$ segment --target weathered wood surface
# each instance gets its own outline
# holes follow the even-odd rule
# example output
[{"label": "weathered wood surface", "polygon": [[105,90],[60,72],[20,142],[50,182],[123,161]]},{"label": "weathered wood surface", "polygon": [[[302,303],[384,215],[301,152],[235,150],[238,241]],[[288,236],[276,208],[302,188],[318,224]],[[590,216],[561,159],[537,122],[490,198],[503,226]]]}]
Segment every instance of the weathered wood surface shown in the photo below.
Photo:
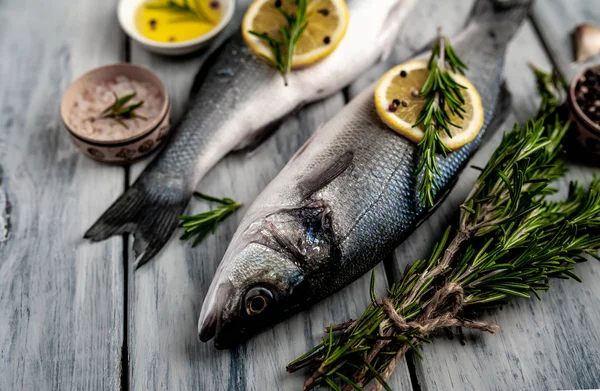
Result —
[{"label": "weathered wood surface", "polygon": [[[543,296],[543,302],[535,300],[516,300],[501,311],[487,313],[484,318],[500,325],[501,331],[495,336],[464,331],[468,344],[464,347],[455,339],[439,338],[423,349],[424,361],[416,360],[415,365],[418,382],[423,390],[453,389],[470,390],[563,389],[592,389],[600,387],[600,312],[596,301],[600,294],[600,265],[593,261],[578,268],[578,272],[584,279],[583,285],[573,281],[553,281],[551,291]],[[536,96],[533,76],[527,66],[529,61],[549,70],[551,65],[531,24],[527,22],[516,37],[508,52],[505,75],[513,98],[513,116],[506,121],[505,130],[509,130],[515,121],[523,123],[535,114],[539,100]],[[394,277],[398,278],[406,264],[425,256],[442,231],[456,216],[457,206],[465,198],[477,175],[478,171],[466,169],[455,189],[438,212],[433,216],[396,251],[397,260]],[[589,181],[595,169],[572,166],[567,178],[557,185],[564,197],[570,179]],[[474,157],[473,164],[483,166],[500,139],[501,131]]]},{"label": "weathered wood surface", "polygon": [[[124,251],[122,237],[92,245],[81,240],[81,235],[124,189],[126,179],[133,180],[149,160],[124,169],[100,166],[81,156],[62,130],[58,110],[59,97],[72,79],[97,65],[126,60],[148,66],[159,74],[170,89],[175,122],[182,115],[193,79],[206,53],[176,60],[152,55],[125,39],[116,23],[115,0],[100,2],[52,2],[6,0],[0,3],[0,174],[0,389],[122,389],[299,390],[303,375],[286,375],[284,365],[320,340],[322,326],[359,315],[368,302],[368,276],[321,303],[264,332],[232,351],[219,351],[197,340],[197,321],[202,301],[218,264],[246,208],[222,223],[216,234],[195,249],[174,239],[157,258],[139,271],[123,268],[123,260],[132,261],[131,252]],[[424,348],[425,360],[414,362],[416,380],[423,389],[543,389],[600,388],[600,311],[598,307],[600,266],[591,262],[579,268],[585,284],[558,280],[542,302],[517,300],[503,311],[487,315],[503,328],[497,337],[467,333],[469,343],[466,347],[443,338]],[[529,23],[521,30],[509,52],[506,72],[515,107],[505,129],[516,120],[523,122],[535,112],[534,86],[526,61],[548,68],[550,64],[537,32],[564,75],[573,73],[569,33],[576,22],[590,20],[600,24],[600,17],[593,1],[538,0],[532,15],[537,31]],[[199,188],[214,195],[230,196],[248,205],[316,128],[337,113],[346,101],[342,93],[310,106],[288,120],[278,132],[252,152],[228,155],[202,182]],[[397,46],[387,62],[372,69],[346,90],[349,98],[378,78],[388,67],[406,59],[432,39],[439,24],[449,36],[459,31],[466,20],[474,0],[422,0],[402,30]],[[443,207],[396,251],[389,280],[398,278],[405,264],[425,255],[453,215],[477,175],[468,169]],[[413,389],[405,360],[391,380],[393,389]],[[499,132],[479,153],[474,161],[483,165],[499,139]],[[569,178],[589,180],[594,170],[573,165]],[[385,268],[377,266],[377,289],[381,294],[387,286]],[[188,212],[200,212],[211,206],[194,200]],[[241,10],[249,0],[238,1]],[[564,193],[567,180],[559,184]]]},{"label": "weathered wood surface", "polygon": [[[59,112],[60,97],[72,80],[93,67],[124,60],[124,41],[115,17],[116,1],[39,1],[5,0],[0,2],[0,174],[0,390],[89,389],[120,389],[124,299],[123,248],[121,237],[96,245],[81,240],[84,231],[124,189],[124,169],[101,166],[85,158],[71,142],[62,125]],[[11,222],[5,232],[7,216]]]}]

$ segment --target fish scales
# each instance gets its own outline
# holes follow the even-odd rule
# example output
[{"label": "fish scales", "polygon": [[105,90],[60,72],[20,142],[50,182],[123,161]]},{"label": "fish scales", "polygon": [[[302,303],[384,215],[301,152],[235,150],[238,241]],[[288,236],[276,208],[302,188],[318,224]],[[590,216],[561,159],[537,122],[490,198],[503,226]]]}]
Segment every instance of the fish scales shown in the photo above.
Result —
[{"label": "fish scales", "polygon": [[[387,128],[377,115],[373,98],[375,86],[371,86],[348,105],[305,144],[253,203],[240,225],[216,273],[204,303],[199,321],[199,336],[204,342],[214,337],[217,348],[229,347],[255,332],[290,315],[346,286],[372,268],[401,243],[432,210],[421,205],[417,188],[421,178],[416,174],[420,159],[417,145]],[[500,91],[505,48],[528,11],[529,1],[503,1],[501,8],[490,0],[480,0],[476,3],[471,22],[457,38],[452,40],[455,50],[470,68],[466,75],[481,95],[485,116],[483,128],[475,140],[446,157],[438,157],[440,190],[435,193],[439,203],[454,184],[459,173],[480,145],[496,110]]]},{"label": "fish scales", "polygon": [[308,103],[322,99],[342,89],[390,51],[403,20],[417,0],[346,0],[350,15],[350,23],[344,39],[332,54],[322,61],[304,69],[294,71],[289,77],[289,86],[284,86],[281,75],[247,48],[240,32],[226,43],[199,72],[187,112],[169,143],[134,183],[99,219],[86,233],[85,237],[94,241],[100,241],[125,232],[133,233],[137,267],[152,259],[170,238],[178,225],[178,218],[183,212],[200,180],[220,160],[231,151],[249,145],[264,131],[273,127],[289,114]]}]

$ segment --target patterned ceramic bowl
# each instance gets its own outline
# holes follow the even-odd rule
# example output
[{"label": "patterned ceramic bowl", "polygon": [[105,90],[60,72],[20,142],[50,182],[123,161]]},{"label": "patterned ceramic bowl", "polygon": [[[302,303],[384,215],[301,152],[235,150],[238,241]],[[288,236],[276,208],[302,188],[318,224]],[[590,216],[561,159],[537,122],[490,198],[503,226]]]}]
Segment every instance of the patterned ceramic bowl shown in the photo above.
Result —
[{"label": "patterned ceramic bowl", "polygon": [[[578,92],[577,87],[579,82],[585,75],[590,70],[600,74],[600,65],[596,65],[584,70],[573,79],[569,88],[568,99],[569,115],[572,125],[570,130],[572,134],[572,140],[577,142],[578,146],[584,149],[587,155],[585,158],[586,161],[593,161],[596,165],[600,165],[600,126],[589,118],[577,101],[577,96]],[[579,156],[583,159],[585,157]]]},{"label": "patterned ceramic bowl", "polygon": [[[145,68],[130,64],[114,64],[95,69],[85,74],[71,84],[65,93],[61,105],[61,114],[65,127],[74,143],[85,155],[93,159],[106,164],[122,165],[131,163],[150,153],[163,143],[170,131],[170,104],[167,89],[160,79],[152,72]],[[79,130],[69,114],[71,109],[92,86],[112,80],[118,77],[124,77],[153,87],[158,93],[160,97],[160,105],[157,114],[148,119],[146,124],[132,136],[111,140],[98,140]]]}]

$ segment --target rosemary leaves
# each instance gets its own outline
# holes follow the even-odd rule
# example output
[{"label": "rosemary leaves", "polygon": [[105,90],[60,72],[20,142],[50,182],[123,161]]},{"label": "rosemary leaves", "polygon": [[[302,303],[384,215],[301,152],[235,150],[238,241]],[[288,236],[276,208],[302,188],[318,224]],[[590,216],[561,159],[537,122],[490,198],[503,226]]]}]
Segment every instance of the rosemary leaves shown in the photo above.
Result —
[{"label": "rosemary leaves", "polygon": [[283,77],[285,85],[288,86],[288,76],[292,69],[293,57],[296,47],[300,38],[308,25],[307,16],[307,4],[308,0],[296,0],[296,6],[294,12],[287,12],[279,6],[275,8],[284,16],[286,23],[280,26],[280,32],[281,38],[275,38],[266,33],[255,31],[249,31],[249,33],[265,41],[271,49],[273,58],[263,55],[261,56],[280,72]]},{"label": "rosemary leaves", "polygon": [[129,119],[138,118],[146,120],[146,118],[136,113],[137,109],[143,106],[144,102],[143,100],[133,104],[127,105],[128,102],[136,96],[136,92],[119,97],[116,93],[113,92],[115,102],[104,110],[100,115],[99,118],[110,118],[115,120],[122,126],[128,130],[128,127],[124,120]]},{"label": "rosemary leaves", "polygon": [[460,127],[451,121],[451,115],[463,118],[465,100],[462,92],[466,87],[458,83],[449,72],[464,74],[468,67],[455,53],[448,39],[440,34],[433,46],[431,56],[428,63],[429,74],[421,89],[421,95],[427,100],[414,126],[414,127],[423,126],[424,136],[418,145],[422,160],[417,172],[422,173],[423,178],[419,185],[419,192],[422,203],[428,206],[434,206],[434,192],[438,187],[435,177],[440,175],[436,160],[436,155],[440,154],[444,156],[450,151],[440,137],[440,132],[445,132],[452,138],[450,126]]},{"label": "rosemary leaves", "polygon": [[242,205],[229,198],[225,198],[221,199],[203,194],[195,191],[194,195],[196,198],[221,204],[217,209],[191,216],[181,216],[180,219],[182,221],[181,226],[185,231],[180,240],[188,241],[195,236],[192,247],[196,247],[210,231],[214,234],[219,223],[239,209]]},{"label": "rosemary leaves", "polygon": [[184,0],[180,3],[173,0],[168,0],[165,2],[159,1],[155,1],[144,4],[144,8],[152,10],[161,10],[166,11],[178,17],[170,19],[170,23],[174,23],[192,21],[199,21],[214,24],[215,22],[211,16],[206,12],[198,0],[194,0],[194,5],[190,4],[188,0]]}]

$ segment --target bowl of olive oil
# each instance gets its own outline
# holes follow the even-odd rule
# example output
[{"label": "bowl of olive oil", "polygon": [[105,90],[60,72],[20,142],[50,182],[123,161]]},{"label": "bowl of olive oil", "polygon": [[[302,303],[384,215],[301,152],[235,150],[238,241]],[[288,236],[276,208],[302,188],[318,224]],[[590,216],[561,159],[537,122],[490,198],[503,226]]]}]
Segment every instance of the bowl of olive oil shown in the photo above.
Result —
[{"label": "bowl of olive oil", "polygon": [[227,25],[233,16],[235,5],[235,0],[121,0],[118,7],[118,17],[123,30],[133,39],[152,52],[167,55],[181,55],[190,53],[208,45]]}]

